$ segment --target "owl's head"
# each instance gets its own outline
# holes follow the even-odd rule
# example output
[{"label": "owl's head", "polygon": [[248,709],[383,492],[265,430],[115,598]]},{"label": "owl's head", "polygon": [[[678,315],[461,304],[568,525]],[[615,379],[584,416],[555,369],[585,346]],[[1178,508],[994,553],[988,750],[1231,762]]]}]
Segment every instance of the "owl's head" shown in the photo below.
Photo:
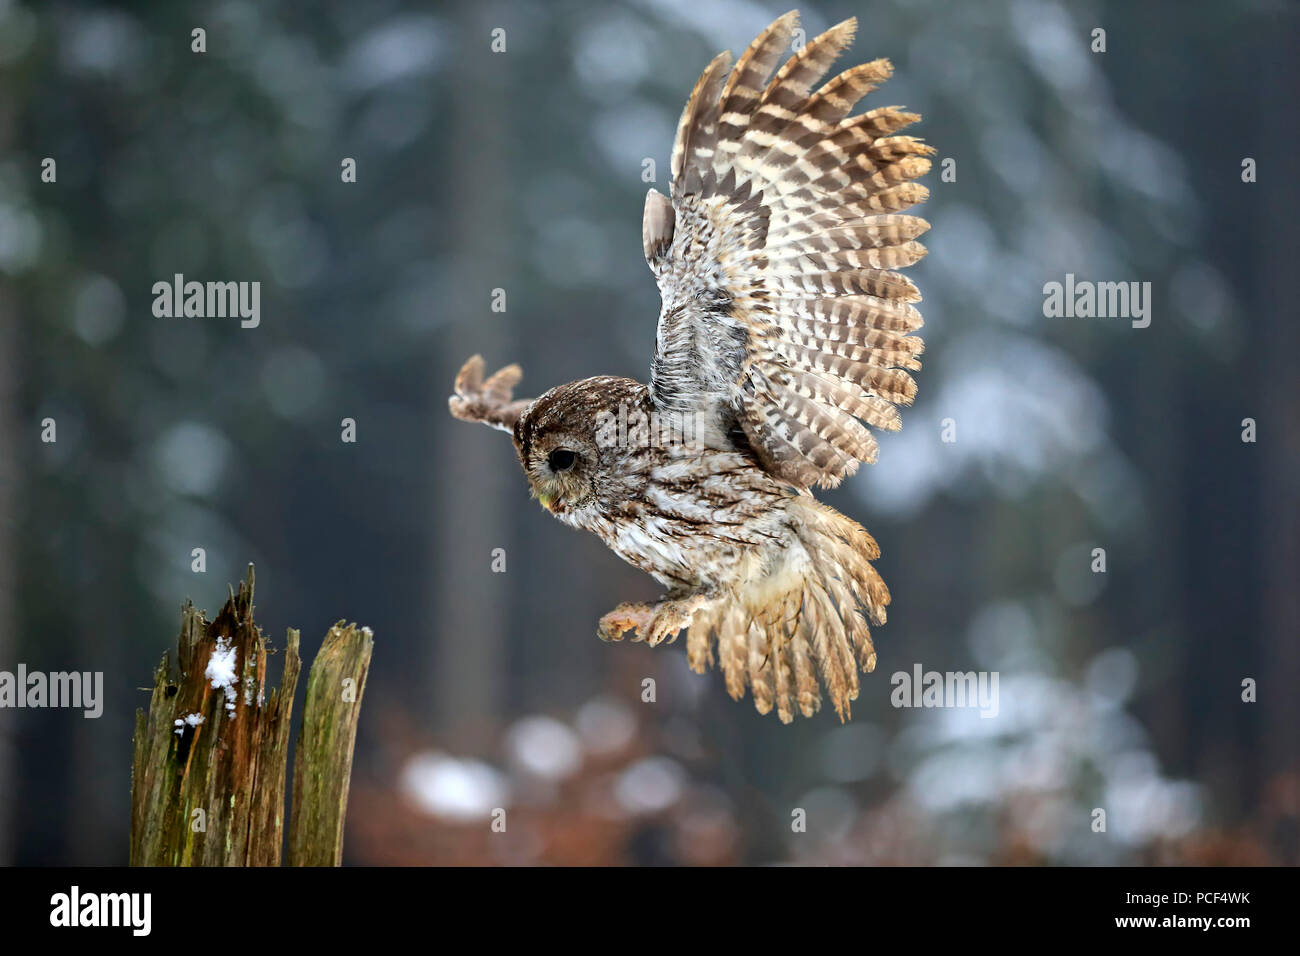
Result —
[{"label": "owl's head", "polygon": [[515,446],[533,495],[549,511],[564,520],[579,524],[582,515],[608,498],[621,477],[621,469],[614,467],[620,451],[602,439],[602,421],[622,402],[635,401],[644,387],[624,378],[599,377],[562,385],[538,397],[521,415],[514,429]]},{"label": "owl's head", "polygon": [[552,428],[535,431],[525,445],[519,446],[520,459],[532,493],[545,508],[558,516],[577,510],[594,499],[596,486],[596,474],[601,465],[599,452],[590,436],[579,429]]}]

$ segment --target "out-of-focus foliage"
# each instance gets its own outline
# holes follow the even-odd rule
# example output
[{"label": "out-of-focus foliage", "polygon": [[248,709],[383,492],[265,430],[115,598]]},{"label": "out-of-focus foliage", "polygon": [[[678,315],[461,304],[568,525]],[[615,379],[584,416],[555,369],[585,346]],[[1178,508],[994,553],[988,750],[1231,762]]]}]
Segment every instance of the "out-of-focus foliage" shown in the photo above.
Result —
[{"label": "out-of-focus foliage", "polygon": [[[928,341],[916,404],[873,465],[828,498],[875,533],[894,603],[849,726],[827,714],[786,728],[726,699],[719,677],[688,674],[680,647],[601,646],[594,622],[618,601],[653,597],[654,584],[530,503],[505,437],[457,424],[444,410],[452,374],[470,352],[525,365],[524,395],[591,373],[647,375],[659,301],[638,244],[647,159],[663,191],[676,116],[698,72],[718,49],[738,51],[783,8],[744,0],[428,4],[222,0],[209,4],[30,4],[0,1],[0,264],[19,400],[4,473],[16,476],[14,621],[0,621],[0,668],[104,670],[109,700],[98,722],[60,711],[0,713],[0,846],[21,863],[111,863],[124,858],[132,717],[186,595],[212,607],[255,560],[262,622],[301,626],[305,645],[341,617],[374,627],[377,640],[358,749],[347,853],[354,862],[1295,862],[1296,710],[1277,701],[1295,685],[1296,497],[1293,303],[1282,290],[1296,242],[1294,125],[1295,9],[1269,3],[815,2],[801,4],[810,35],[851,14],[861,20],[851,62],[888,55],[897,73],[866,105],[903,104],[925,116],[916,132],[938,148],[927,207],[929,256],[916,269]],[[1043,317],[1043,284],[1065,277],[1152,283],[1153,323]],[[1000,714],[891,708],[891,673],[925,669],[1000,673]],[[181,273],[188,279],[261,281],[261,321],[154,318],[152,285]],[[495,807],[512,814],[508,841],[488,829]],[[1241,703],[1241,680],[1260,681],[1260,703]],[[1259,161],[1259,183],[1240,181],[1244,156]],[[1245,417],[1260,423],[1257,444],[1239,440]],[[58,442],[40,442],[42,419],[57,420]],[[342,419],[357,421],[357,443],[340,442]],[[43,158],[57,160],[57,183],[40,181]],[[1106,574],[1089,570],[1096,547],[1107,550]],[[1107,810],[1107,833],[1092,832],[1093,808]],[[190,51],[194,28],[205,28],[207,53]],[[1107,52],[1090,51],[1095,27],[1106,29]],[[206,548],[206,573],[190,570],[195,547]],[[494,547],[505,548],[507,572],[491,571]],[[343,159],[356,159],[357,182],[342,182]]]}]

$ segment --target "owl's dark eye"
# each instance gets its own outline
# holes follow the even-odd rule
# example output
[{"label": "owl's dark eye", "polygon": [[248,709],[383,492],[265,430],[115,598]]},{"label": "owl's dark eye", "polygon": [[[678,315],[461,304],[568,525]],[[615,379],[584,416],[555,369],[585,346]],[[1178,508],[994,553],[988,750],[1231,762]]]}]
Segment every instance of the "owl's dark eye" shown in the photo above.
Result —
[{"label": "owl's dark eye", "polygon": [[548,456],[548,464],[552,471],[557,472],[562,472],[567,470],[573,466],[576,460],[576,454],[572,450],[560,448],[552,451]]},{"label": "owl's dark eye", "polygon": [[573,467],[573,462],[577,461],[577,455],[566,449],[555,449],[552,453],[546,456],[546,462],[551,467],[551,471],[567,471]]}]

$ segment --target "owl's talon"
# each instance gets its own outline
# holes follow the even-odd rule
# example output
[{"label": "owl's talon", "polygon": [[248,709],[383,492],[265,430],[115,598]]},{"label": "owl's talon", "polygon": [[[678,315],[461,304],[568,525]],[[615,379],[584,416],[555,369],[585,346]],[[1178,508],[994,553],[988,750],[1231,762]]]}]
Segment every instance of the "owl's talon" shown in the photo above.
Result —
[{"label": "owl's talon", "polygon": [[683,620],[671,610],[666,609],[657,613],[646,629],[645,641],[649,646],[654,647],[666,641],[670,643],[676,639],[677,632],[689,622],[689,617]]},{"label": "owl's talon", "polygon": [[633,641],[642,641],[642,631],[647,625],[649,617],[653,610],[650,606],[642,603],[623,603],[601,618],[598,628],[598,636],[604,641],[622,641],[624,632],[630,630],[634,631]]},{"label": "owl's talon", "polygon": [[680,632],[689,626],[696,611],[707,603],[708,599],[705,594],[697,594],[687,597],[662,601],[652,609],[653,614],[645,630],[645,642],[653,647],[665,642],[670,643],[675,642]]}]

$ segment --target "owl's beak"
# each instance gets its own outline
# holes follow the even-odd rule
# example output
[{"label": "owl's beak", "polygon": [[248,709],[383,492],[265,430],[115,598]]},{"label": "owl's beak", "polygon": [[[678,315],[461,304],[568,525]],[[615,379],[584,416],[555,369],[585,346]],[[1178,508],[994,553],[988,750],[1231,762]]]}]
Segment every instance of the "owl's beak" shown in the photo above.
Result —
[{"label": "owl's beak", "polygon": [[539,493],[537,497],[542,506],[549,512],[554,512],[554,508],[555,496],[548,493]]}]

